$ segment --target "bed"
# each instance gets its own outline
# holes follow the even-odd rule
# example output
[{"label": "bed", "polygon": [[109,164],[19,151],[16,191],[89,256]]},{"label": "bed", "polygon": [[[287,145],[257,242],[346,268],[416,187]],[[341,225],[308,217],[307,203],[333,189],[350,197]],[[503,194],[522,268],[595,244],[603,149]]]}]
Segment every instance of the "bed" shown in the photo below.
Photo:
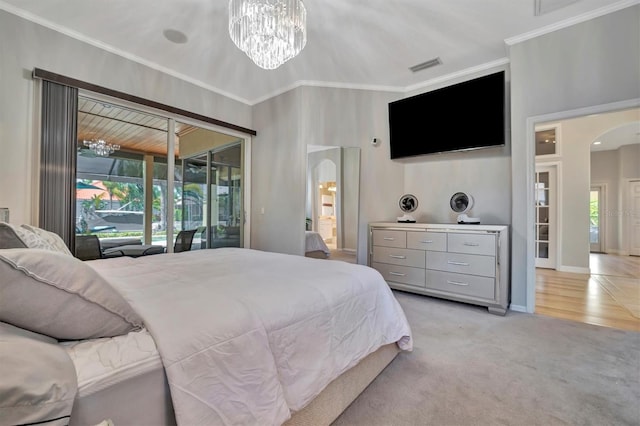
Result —
[{"label": "bed", "polygon": [[[0,320],[7,324],[0,328],[0,350],[11,355],[0,367],[4,379],[0,387],[0,416],[11,423],[96,424],[110,418],[116,425],[137,424],[330,424],[401,350],[412,349],[411,333],[406,318],[386,283],[375,270],[362,266],[245,249],[226,248],[137,258],[120,258],[81,262],[66,254],[39,249],[0,249]],[[34,374],[38,376],[37,393],[31,388]],[[44,300],[32,293],[47,290]],[[101,318],[108,314],[119,318]]]},{"label": "bed", "polygon": [[331,253],[329,249],[319,233],[314,231],[305,231],[305,256],[315,258],[325,259],[329,257]]}]

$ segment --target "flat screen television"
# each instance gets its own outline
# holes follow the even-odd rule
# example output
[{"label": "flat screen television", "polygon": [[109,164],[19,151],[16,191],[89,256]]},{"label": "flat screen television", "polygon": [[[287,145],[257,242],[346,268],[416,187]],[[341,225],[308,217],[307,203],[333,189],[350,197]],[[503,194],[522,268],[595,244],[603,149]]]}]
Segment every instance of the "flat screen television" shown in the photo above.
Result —
[{"label": "flat screen television", "polygon": [[505,77],[503,71],[389,103],[390,147],[391,159],[428,154],[477,149],[505,145]]}]

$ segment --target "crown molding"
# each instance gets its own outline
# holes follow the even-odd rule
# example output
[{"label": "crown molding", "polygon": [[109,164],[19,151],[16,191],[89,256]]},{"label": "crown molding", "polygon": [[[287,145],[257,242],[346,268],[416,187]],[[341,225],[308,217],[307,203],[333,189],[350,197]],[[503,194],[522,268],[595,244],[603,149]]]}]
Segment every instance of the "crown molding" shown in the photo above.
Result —
[{"label": "crown molding", "polygon": [[503,58],[468,68],[441,76],[412,85],[405,87],[403,91],[406,93],[429,87],[434,85],[470,75],[509,64],[510,62],[509,58]]},{"label": "crown molding", "polygon": [[640,0],[623,0],[607,6],[569,18],[559,22],[525,33],[505,39],[504,41],[506,45],[511,46],[537,37],[587,21],[596,18],[636,5],[640,4]]},{"label": "crown molding", "polygon": [[0,9],[37,24],[103,50],[148,67],[197,86],[247,105],[251,105],[251,102],[245,99],[178,72],[122,50],[79,33],[51,22],[38,16],[32,14],[0,0]]}]

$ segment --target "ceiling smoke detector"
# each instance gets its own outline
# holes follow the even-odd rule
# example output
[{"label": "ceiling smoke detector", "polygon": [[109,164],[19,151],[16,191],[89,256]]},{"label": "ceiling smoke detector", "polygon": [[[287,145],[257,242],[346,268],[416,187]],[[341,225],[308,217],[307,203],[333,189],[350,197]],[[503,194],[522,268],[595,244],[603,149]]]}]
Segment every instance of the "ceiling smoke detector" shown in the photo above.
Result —
[{"label": "ceiling smoke detector", "polygon": [[442,64],[441,58],[437,57],[436,57],[420,64],[415,65],[409,68],[414,73],[428,68]]}]

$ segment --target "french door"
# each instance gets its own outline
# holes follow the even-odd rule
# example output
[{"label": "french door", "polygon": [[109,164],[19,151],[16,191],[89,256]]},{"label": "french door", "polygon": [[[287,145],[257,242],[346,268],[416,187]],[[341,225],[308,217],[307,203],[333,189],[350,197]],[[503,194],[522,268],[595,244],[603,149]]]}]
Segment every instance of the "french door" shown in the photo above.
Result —
[{"label": "french door", "polygon": [[595,185],[590,188],[589,225],[589,230],[590,252],[605,252],[604,239],[603,213],[604,209],[604,187],[600,185]]},{"label": "french door", "polygon": [[556,255],[557,239],[556,234],[557,222],[556,167],[542,166],[536,166],[535,183],[535,234],[536,238],[535,245],[536,258],[535,261],[536,267],[556,269]]}]

